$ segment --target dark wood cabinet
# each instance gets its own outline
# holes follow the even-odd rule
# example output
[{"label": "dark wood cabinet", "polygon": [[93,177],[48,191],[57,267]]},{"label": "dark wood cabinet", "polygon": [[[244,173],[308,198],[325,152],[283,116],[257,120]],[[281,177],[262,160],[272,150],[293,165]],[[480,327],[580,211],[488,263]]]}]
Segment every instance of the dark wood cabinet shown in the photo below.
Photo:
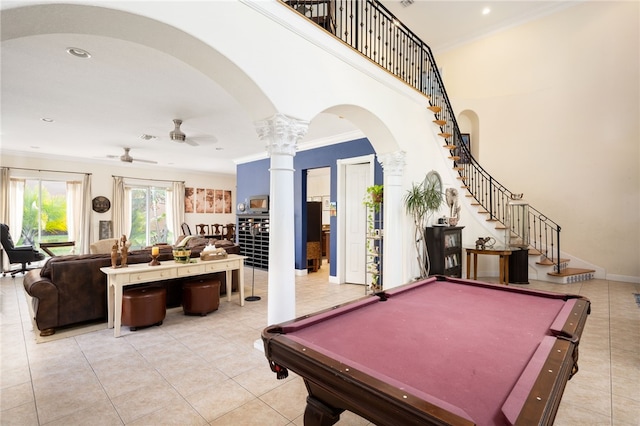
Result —
[{"label": "dark wood cabinet", "polygon": [[462,278],[462,231],[463,227],[435,226],[433,227],[427,227],[426,232],[428,255],[430,266],[429,275],[442,275]]},{"label": "dark wood cabinet", "polygon": [[306,209],[307,219],[307,238],[306,242],[307,256],[307,268],[313,272],[317,272],[322,263],[322,204],[320,201],[311,201],[307,203]]},{"label": "dark wood cabinet", "polygon": [[245,260],[245,265],[267,270],[269,263],[269,215],[238,215],[237,235],[242,255],[247,256]]}]

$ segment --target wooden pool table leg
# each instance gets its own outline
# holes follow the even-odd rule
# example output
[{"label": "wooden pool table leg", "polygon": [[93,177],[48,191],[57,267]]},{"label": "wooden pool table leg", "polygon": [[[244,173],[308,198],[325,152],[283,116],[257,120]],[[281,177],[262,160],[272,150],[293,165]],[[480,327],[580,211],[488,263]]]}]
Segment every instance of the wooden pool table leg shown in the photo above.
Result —
[{"label": "wooden pool table leg", "polygon": [[344,410],[332,408],[311,396],[307,396],[307,403],[304,414],[304,426],[329,426],[333,425],[339,421],[340,415]]}]

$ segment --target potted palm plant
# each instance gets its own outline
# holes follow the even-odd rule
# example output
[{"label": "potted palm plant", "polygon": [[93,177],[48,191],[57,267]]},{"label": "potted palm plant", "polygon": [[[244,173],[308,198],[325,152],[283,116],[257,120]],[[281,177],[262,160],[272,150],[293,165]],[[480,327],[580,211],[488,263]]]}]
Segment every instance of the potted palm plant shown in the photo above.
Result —
[{"label": "potted palm plant", "polygon": [[426,238],[426,228],[432,215],[439,210],[444,202],[439,175],[436,174],[437,179],[431,179],[427,178],[424,182],[418,184],[414,182],[405,195],[404,200],[404,205],[406,212],[412,216],[415,227],[415,244],[418,263],[420,268],[421,278],[428,277],[430,268]]}]

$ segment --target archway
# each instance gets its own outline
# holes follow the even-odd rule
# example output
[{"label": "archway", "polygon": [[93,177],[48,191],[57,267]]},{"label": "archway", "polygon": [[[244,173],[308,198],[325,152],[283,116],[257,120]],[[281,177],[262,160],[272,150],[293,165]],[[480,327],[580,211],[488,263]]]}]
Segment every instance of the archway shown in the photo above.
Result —
[{"label": "archway", "polygon": [[470,135],[470,143],[471,153],[474,158],[479,161],[480,148],[480,129],[479,118],[476,112],[468,109],[460,112],[457,118],[461,133]]}]

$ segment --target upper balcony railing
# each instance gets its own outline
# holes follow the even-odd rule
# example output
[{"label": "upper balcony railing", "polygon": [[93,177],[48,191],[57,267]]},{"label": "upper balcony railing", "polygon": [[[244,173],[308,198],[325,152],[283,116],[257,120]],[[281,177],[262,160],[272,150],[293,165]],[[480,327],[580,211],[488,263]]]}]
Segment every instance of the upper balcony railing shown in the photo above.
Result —
[{"label": "upper balcony railing", "polygon": [[509,227],[511,232],[556,264],[556,269],[560,271],[560,226],[532,207],[528,207],[528,216],[525,220],[529,235],[519,235],[523,223],[509,223],[508,201],[519,197],[490,176],[473,157],[464,141],[431,50],[421,39],[405,26],[389,11],[375,0],[282,0],[287,5],[317,24],[377,64],[427,97],[447,144],[464,189],[487,211],[490,220],[496,220]]}]

